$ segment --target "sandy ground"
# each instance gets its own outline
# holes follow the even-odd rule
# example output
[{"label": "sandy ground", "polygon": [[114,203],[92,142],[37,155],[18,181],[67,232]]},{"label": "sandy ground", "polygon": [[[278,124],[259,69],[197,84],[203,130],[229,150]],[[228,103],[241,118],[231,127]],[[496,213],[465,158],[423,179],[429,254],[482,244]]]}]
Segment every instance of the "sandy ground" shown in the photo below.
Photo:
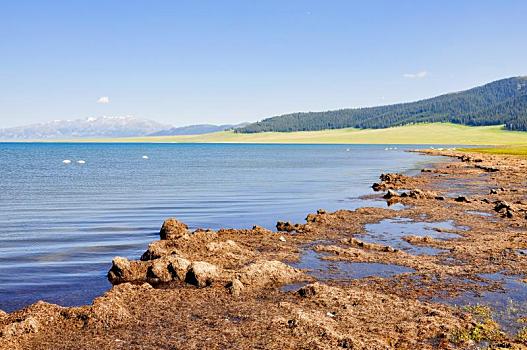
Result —
[{"label": "sandy ground", "polygon": [[[0,349],[379,349],[527,349],[527,330],[522,327],[527,315],[521,305],[488,308],[465,296],[481,296],[481,304],[494,299],[485,296],[516,297],[523,292],[527,267],[527,186],[527,160],[508,156],[467,155],[451,151],[430,150],[425,152],[450,157],[415,177],[392,174],[383,175],[374,187],[378,192],[370,197],[395,205],[384,208],[365,208],[327,213],[323,210],[308,215],[305,223],[278,223],[276,232],[257,227],[245,230],[201,230],[190,232],[184,224],[174,219],[165,221],[158,241],[152,242],[141,257],[134,261],[116,257],[108,276],[114,287],[90,306],[67,308],[41,302],[10,314],[0,313]],[[512,291],[506,287],[512,283],[518,288]],[[464,306],[454,306],[456,299]],[[407,230],[401,234],[399,225]],[[383,229],[372,233],[374,227]]]}]

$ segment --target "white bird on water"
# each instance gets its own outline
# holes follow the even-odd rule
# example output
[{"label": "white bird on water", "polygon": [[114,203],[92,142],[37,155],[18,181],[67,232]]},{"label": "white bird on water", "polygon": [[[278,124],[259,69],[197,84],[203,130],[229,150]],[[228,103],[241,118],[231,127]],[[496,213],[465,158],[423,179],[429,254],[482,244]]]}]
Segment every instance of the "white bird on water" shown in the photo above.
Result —
[{"label": "white bird on water", "polygon": [[70,164],[71,162],[72,161],[67,159],[62,161],[64,164]]},{"label": "white bird on water", "polygon": [[149,157],[145,155],[143,155],[142,158],[143,159],[147,160],[148,158],[149,160]]},{"label": "white bird on water", "polygon": [[78,160],[77,163],[80,164],[84,164],[87,162],[83,160]]}]

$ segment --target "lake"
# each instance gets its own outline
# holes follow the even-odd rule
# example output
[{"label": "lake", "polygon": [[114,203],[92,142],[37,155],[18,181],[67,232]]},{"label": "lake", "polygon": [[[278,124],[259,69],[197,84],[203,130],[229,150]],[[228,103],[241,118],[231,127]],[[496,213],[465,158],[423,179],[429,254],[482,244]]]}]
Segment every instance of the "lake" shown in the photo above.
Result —
[{"label": "lake", "polygon": [[327,210],[352,209],[367,205],[386,206],[383,201],[365,201],[357,198],[371,192],[370,187],[382,172],[413,172],[434,161],[431,157],[405,152],[405,147],[387,151],[385,145],[251,145],[229,144],[116,144],[0,143],[0,309],[10,312],[41,299],[66,306],[88,304],[111,286],[105,278],[112,259],[116,255],[137,259],[151,241],[157,239],[160,226],[165,218],[176,217],[193,228],[249,228],[256,224],[273,229],[277,220],[303,221],[307,213],[323,208]]}]

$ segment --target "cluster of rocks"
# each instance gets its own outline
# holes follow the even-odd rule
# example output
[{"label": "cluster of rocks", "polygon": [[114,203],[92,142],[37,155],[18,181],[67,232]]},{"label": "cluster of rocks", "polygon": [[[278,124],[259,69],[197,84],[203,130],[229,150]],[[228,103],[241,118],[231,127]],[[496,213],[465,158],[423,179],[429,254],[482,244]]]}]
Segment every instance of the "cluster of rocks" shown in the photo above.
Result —
[{"label": "cluster of rocks", "polygon": [[444,200],[444,196],[439,196],[436,192],[430,191],[424,191],[419,189],[415,189],[407,191],[404,191],[400,193],[394,190],[390,189],[389,188],[383,198],[388,199],[402,198],[425,199],[431,199]]},{"label": "cluster of rocks", "polygon": [[502,200],[498,200],[494,202],[494,210],[498,213],[503,217],[512,218],[516,216],[525,217],[523,218],[527,219],[527,211],[525,207],[520,203],[512,204],[506,201]]},{"label": "cluster of rocks", "polygon": [[[204,261],[192,261],[188,259],[177,249],[173,248],[178,241],[187,241],[204,234],[217,238],[218,234],[213,231],[203,230],[189,231],[186,225],[173,218],[165,221],[160,231],[160,241],[153,242],[139,260],[131,260],[121,257],[114,258],[108,276],[109,281],[115,285],[128,282],[139,284],[146,282],[153,286],[175,282],[184,282],[202,288],[217,283],[223,284],[234,294],[238,294],[245,286],[260,287],[268,284],[281,283],[290,283],[300,280],[306,280],[306,276],[302,271],[275,260],[256,260],[238,269],[229,269]],[[235,242],[231,240],[222,241],[214,240],[206,245],[206,250],[212,253],[223,254],[231,252],[242,253],[243,249]],[[259,229],[270,232],[262,228],[255,227],[255,231]]]},{"label": "cluster of rocks", "polygon": [[379,183],[374,183],[371,188],[375,191],[385,191],[391,189],[398,189],[403,187],[407,185],[410,179],[410,178],[404,175],[395,173],[389,173],[385,174],[381,174],[380,178],[381,182]]}]

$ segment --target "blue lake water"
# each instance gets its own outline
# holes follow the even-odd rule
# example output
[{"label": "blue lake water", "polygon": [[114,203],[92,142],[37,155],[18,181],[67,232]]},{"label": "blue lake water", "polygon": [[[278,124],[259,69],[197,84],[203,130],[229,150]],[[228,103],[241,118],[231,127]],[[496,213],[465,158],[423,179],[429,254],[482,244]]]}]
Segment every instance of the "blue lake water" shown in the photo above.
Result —
[{"label": "blue lake water", "polygon": [[[115,255],[138,258],[150,241],[158,238],[159,228],[166,217],[177,217],[193,228],[250,227],[256,224],[273,229],[277,220],[303,221],[307,213],[323,208],[328,210],[351,209],[366,205],[385,206],[384,202],[368,202],[356,198],[371,192],[370,186],[382,172],[412,172],[438,159],[404,151],[404,146],[387,152],[384,145],[250,145],[206,144],[74,144],[0,143],[0,309],[9,311],[20,308],[41,299],[63,305],[85,305],[109,288],[106,273]],[[64,159],[72,160],[72,164],[63,164]],[[77,160],[84,160],[86,164],[78,164]]]}]

